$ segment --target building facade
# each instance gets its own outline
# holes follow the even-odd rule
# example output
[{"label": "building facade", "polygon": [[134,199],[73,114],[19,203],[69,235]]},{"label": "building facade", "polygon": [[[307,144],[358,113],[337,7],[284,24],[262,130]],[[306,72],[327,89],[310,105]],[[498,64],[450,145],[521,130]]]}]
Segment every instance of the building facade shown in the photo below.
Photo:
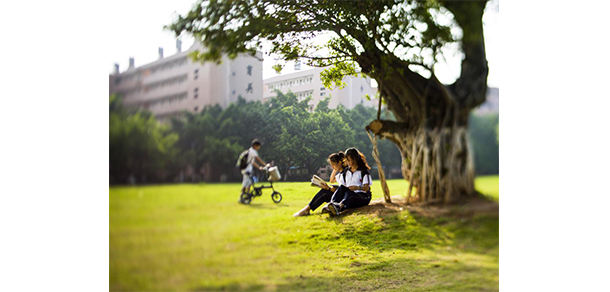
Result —
[{"label": "building facade", "polygon": [[236,101],[239,95],[247,100],[262,100],[262,53],[258,52],[255,57],[247,55],[239,55],[234,61],[223,55],[221,64],[193,62],[188,55],[193,51],[202,49],[200,44],[196,42],[186,51],[182,52],[178,41],[176,54],[163,58],[163,49],[159,48],[159,60],[136,68],[134,64],[134,59],[130,57],[130,67],[124,72],[119,73],[118,65],[115,65],[115,71],[109,78],[110,95],[115,93],[123,98],[123,105],[130,107],[136,107],[150,111],[160,120],[165,120],[170,117],[179,115],[184,111],[199,112],[206,106],[218,104],[223,108]]},{"label": "building facade", "polygon": [[[329,107],[334,108],[340,104],[350,109],[361,103],[366,106],[377,106],[379,102],[374,99],[378,88],[371,87],[371,78],[367,78],[348,76],[342,80],[347,84],[343,89],[335,88],[332,90],[325,88],[321,80],[320,74],[325,68],[315,68],[307,70],[299,71],[266,79],[263,82],[263,101],[267,101],[278,94],[274,91],[279,90],[283,93],[293,92],[300,101],[309,96],[313,98],[309,101],[310,109],[314,108],[320,100],[330,97]],[[371,101],[366,99],[367,93],[371,97]]]}]

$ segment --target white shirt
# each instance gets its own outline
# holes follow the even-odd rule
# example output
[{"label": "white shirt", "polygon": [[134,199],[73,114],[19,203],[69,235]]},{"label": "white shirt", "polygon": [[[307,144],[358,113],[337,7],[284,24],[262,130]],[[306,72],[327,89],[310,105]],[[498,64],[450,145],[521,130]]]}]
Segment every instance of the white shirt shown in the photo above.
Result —
[{"label": "white shirt", "polygon": [[341,172],[337,172],[336,176],[335,174],[336,184],[341,185],[345,185],[345,182],[343,180],[343,176]]},{"label": "white shirt", "polygon": [[[370,174],[366,174],[363,176],[361,170],[357,170],[353,172],[348,168],[347,172],[346,170],[345,185],[348,187],[352,186],[363,187],[364,184],[368,184],[370,187],[372,184],[372,180]],[[358,192],[365,193],[366,191],[361,190],[357,190],[353,192]]]},{"label": "white shirt", "polygon": [[252,147],[251,146],[248,150],[248,163],[247,167],[243,170],[242,169],[242,174],[244,174],[247,172],[252,173],[253,171],[253,163],[255,158],[258,157],[258,152]]}]

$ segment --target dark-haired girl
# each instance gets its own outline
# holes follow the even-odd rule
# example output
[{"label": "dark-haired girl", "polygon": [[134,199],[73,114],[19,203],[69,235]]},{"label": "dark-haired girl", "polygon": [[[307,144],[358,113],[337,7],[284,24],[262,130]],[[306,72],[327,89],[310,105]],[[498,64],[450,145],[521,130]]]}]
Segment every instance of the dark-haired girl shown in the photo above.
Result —
[{"label": "dark-haired girl", "polygon": [[346,209],[352,208],[356,208],[368,205],[370,203],[371,197],[370,187],[372,184],[372,180],[368,171],[370,168],[366,162],[366,157],[355,148],[350,148],[345,151],[346,161],[349,166],[345,172],[344,185],[340,186],[331,199],[331,201],[327,206],[331,216],[336,216]]},{"label": "dark-haired girl", "polygon": [[[308,205],[298,212],[292,215],[295,217],[309,215],[310,211],[314,211],[316,209],[321,205],[326,202],[330,202],[331,198],[336,190],[336,188],[326,185],[317,193]],[[329,156],[328,161],[333,170],[330,177],[330,183],[336,183],[340,185],[340,186],[344,186],[345,184],[342,173],[347,166],[345,158],[345,154],[342,152],[334,153]]]}]

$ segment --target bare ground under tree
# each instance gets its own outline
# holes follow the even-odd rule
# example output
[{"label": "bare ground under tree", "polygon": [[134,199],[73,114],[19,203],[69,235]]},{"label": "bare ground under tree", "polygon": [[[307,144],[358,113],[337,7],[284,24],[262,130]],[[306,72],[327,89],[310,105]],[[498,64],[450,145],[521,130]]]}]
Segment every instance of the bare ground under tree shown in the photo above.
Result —
[{"label": "bare ground under tree", "polygon": [[359,208],[346,210],[343,214],[357,213],[364,214],[374,214],[381,217],[406,210],[419,216],[434,218],[438,217],[461,218],[471,218],[477,215],[499,216],[499,203],[491,200],[481,195],[469,197],[464,197],[457,201],[450,204],[417,203],[417,198],[412,198],[407,206],[406,199],[404,196],[393,196],[391,204],[384,202],[383,198],[372,201],[369,205]]}]

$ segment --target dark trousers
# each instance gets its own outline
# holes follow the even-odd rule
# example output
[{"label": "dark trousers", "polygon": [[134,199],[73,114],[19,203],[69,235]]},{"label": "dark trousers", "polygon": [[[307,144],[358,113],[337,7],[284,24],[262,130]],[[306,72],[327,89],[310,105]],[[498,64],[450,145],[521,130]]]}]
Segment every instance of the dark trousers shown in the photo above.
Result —
[{"label": "dark trousers", "polygon": [[327,190],[321,189],[314,197],[309,204],[310,207],[313,212],[316,209],[321,205],[326,202],[330,202],[333,192],[329,190]]},{"label": "dark trousers", "polygon": [[369,204],[371,200],[371,193],[369,192],[363,193],[359,192],[355,192],[344,186],[340,186],[331,198],[331,202],[342,203],[345,207],[345,209],[354,208],[365,206]]},{"label": "dark trousers", "polygon": [[330,202],[338,203],[343,201],[345,199],[346,193],[347,191],[351,191],[346,187],[342,185],[341,185],[335,191],[332,195]]}]

